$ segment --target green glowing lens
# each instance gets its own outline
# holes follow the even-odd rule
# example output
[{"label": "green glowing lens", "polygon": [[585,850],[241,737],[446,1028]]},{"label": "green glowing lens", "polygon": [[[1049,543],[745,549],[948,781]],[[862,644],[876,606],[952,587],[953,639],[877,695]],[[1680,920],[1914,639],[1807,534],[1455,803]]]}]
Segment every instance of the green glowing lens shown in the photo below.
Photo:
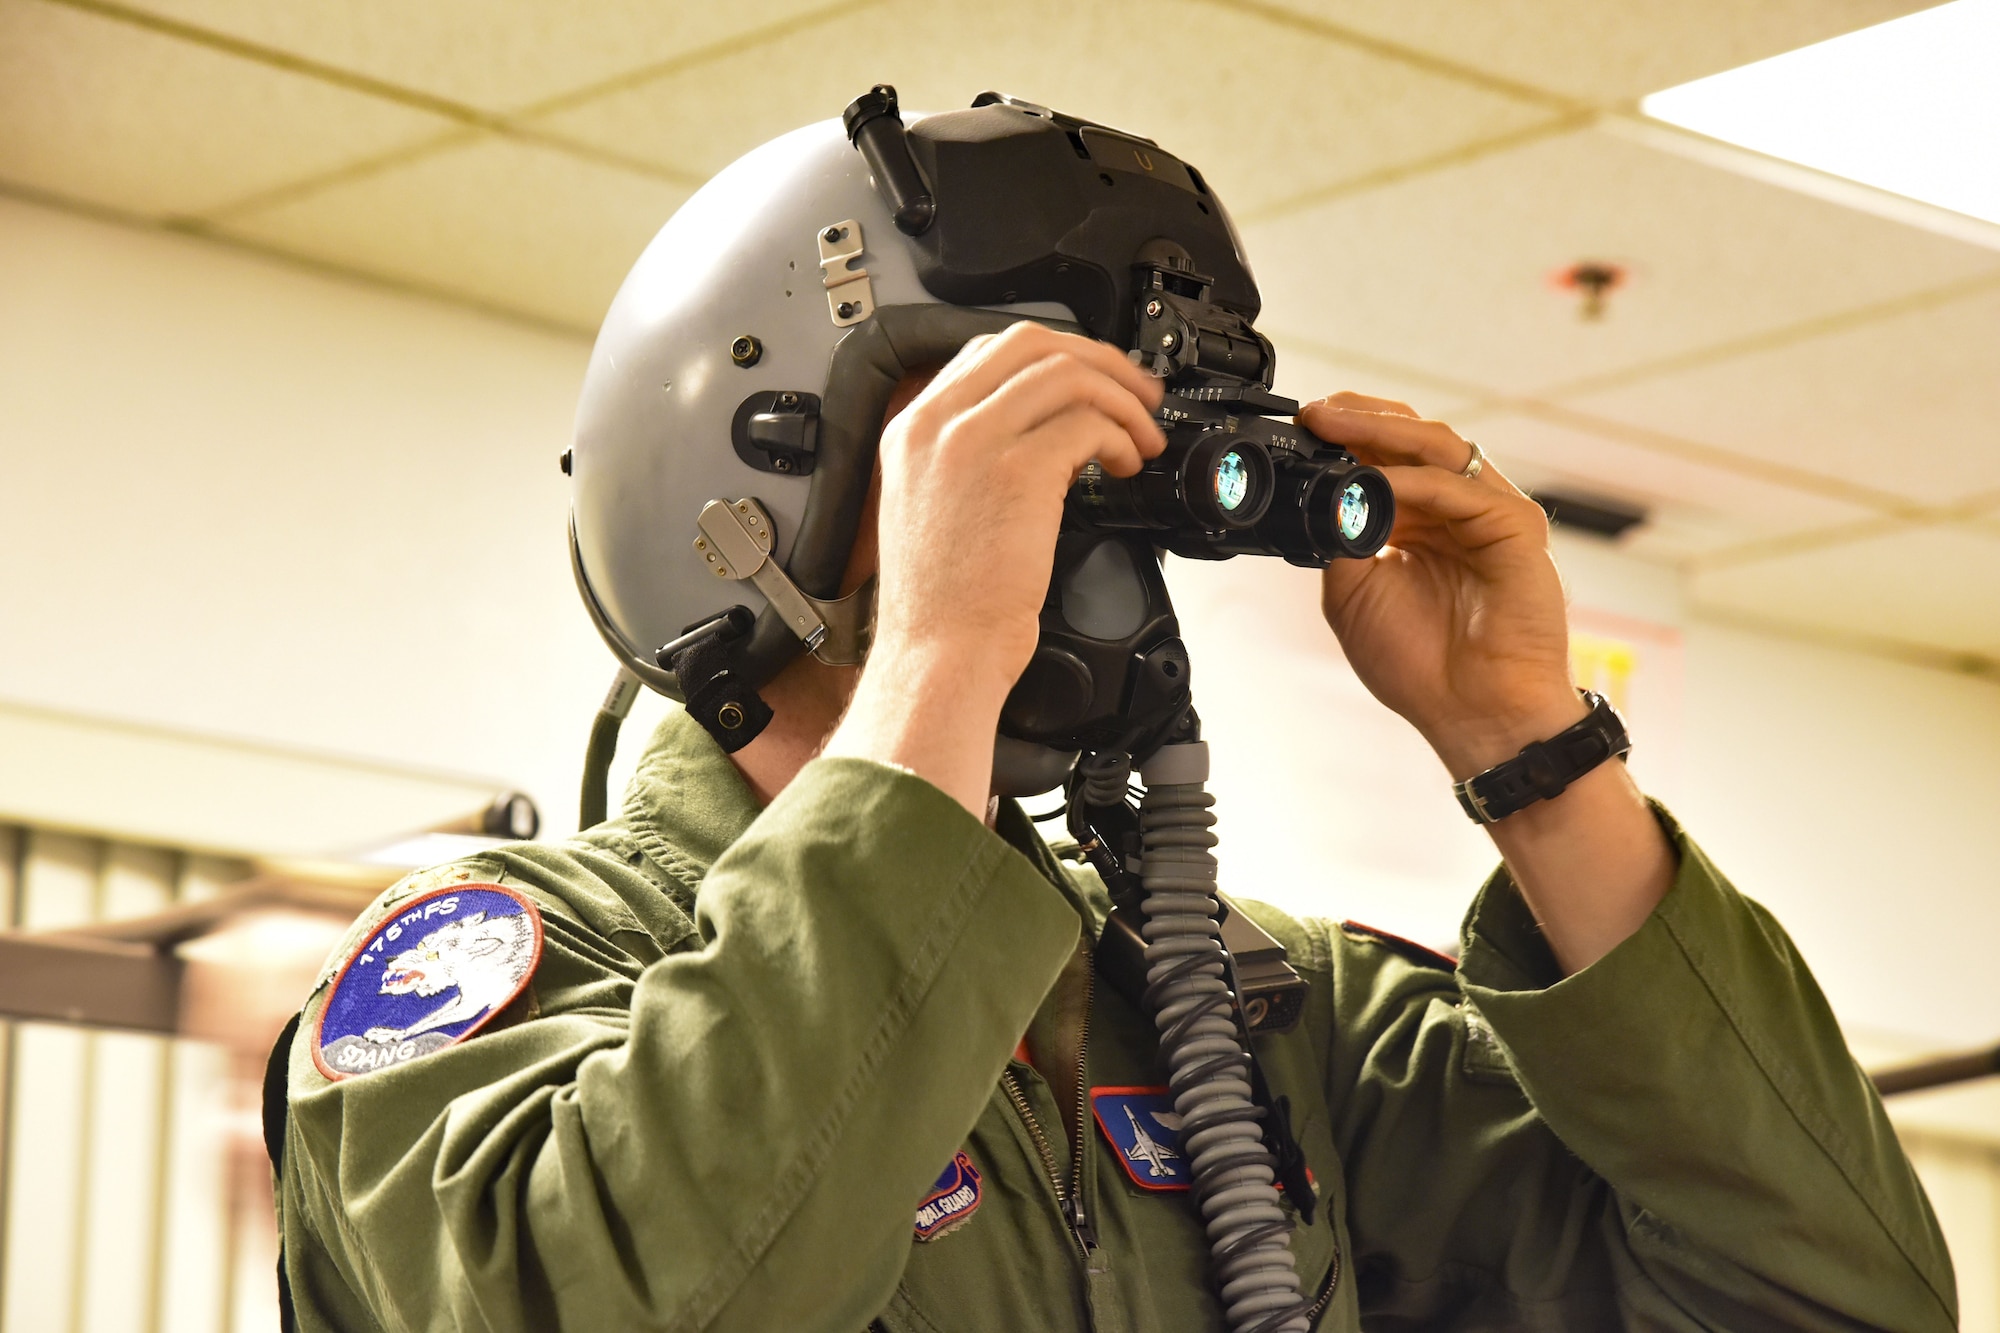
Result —
[{"label": "green glowing lens", "polygon": [[1221,457],[1216,466],[1214,477],[1215,498],[1224,512],[1233,512],[1244,503],[1250,488],[1250,476],[1248,464],[1242,454],[1235,450],[1230,450]]},{"label": "green glowing lens", "polygon": [[1337,526],[1340,533],[1347,541],[1359,541],[1368,526],[1370,518],[1370,503],[1363,488],[1358,482],[1348,484],[1343,490],[1339,498],[1337,510]]}]

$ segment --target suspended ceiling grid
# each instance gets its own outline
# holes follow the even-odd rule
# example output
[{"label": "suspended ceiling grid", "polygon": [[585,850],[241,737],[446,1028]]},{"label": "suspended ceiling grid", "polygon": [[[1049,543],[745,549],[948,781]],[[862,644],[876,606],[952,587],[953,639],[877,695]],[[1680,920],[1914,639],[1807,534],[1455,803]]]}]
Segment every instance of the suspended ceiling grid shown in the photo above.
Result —
[{"label": "suspended ceiling grid", "polygon": [[[785,0],[753,6],[457,0],[294,6],[255,0],[0,0],[0,191],[236,244],[589,336],[635,254],[667,215],[715,169],[778,131],[832,114],[873,81],[896,82],[910,108],[956,107],[989,86],[1146,134],[1199,165],[1235,211],[1263,284],[1286,389],[1305,396],[1344,386],[1404,399],[1474,435],[1521,480],[1644,503],[1654,518],[1625,542],[1635,553],[1681,566],[1694,605],[1708,613],[1988,671],[2000,649],[2000,227],[1884,207],[1858,209],[1773,182],[1784,174],[1636,122],[1642,94],[1923,7],[1898,0],[1603,5],[1599,0],[1108,0],[1092,5],[931,0]],[[1549,277],[1583,258],[1620,263],[1631,276],[1595,321]]]}]

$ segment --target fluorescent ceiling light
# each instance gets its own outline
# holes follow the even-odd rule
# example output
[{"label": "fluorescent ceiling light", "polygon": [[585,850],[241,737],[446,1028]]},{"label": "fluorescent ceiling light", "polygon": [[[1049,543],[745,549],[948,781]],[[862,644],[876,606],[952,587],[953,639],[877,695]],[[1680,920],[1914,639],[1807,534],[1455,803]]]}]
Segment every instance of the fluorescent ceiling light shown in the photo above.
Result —
[{"label": "fluorescent ceiling light", "polygon": [[1644,114],[1698,133],[1957,212],[2000,224],[2000,13],[2000,0],[1956,1],[1650,95],[1640,103]]}]

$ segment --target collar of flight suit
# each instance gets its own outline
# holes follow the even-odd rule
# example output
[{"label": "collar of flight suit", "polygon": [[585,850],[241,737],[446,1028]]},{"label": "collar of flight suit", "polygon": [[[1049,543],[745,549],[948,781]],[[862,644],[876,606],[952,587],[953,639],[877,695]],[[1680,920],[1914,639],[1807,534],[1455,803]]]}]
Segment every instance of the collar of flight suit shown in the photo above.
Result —
[{"label": "collar of flight suit", "polygon": [[[763,808],[730,757],[684,709],[674,705],[656,728],[627,788],[621,813],[634,841],[662,870],[694,891],[716,860],[749,829]],[[1058,888],[1077,911],[1090,938],[1094,939],[1109,908],[1108,897],[1094,875],[1071,872],[1056,856],[1017,801],[1001,799],[994,831]]]}]

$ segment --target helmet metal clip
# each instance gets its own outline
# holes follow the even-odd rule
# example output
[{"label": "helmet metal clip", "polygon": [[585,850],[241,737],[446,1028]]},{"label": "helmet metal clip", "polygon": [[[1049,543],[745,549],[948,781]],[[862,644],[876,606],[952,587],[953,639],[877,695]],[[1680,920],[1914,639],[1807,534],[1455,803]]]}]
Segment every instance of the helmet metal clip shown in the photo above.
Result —
[{"label": "helmet metal clip", "polygon": [[701,509],[697,522],[701,534],[693,546],[717,577],[750,581],[797,636],[818,659],[831,665],[858,665],[865,657],[873,610],[873,578],[847,597],[829,601],[806,595],[771,557],[775,536],[770,515],[756,499],[746,498],[735,501],[711,500]]},{"label": "helmet metal clip", "polygon": [[858,324],[873,315],[875,305],[867,269],[853,266],[863,253],[864,243],[859,221],[846,219],[821,228],[817,235],[818,254],[833,324],[842,327]]}]

